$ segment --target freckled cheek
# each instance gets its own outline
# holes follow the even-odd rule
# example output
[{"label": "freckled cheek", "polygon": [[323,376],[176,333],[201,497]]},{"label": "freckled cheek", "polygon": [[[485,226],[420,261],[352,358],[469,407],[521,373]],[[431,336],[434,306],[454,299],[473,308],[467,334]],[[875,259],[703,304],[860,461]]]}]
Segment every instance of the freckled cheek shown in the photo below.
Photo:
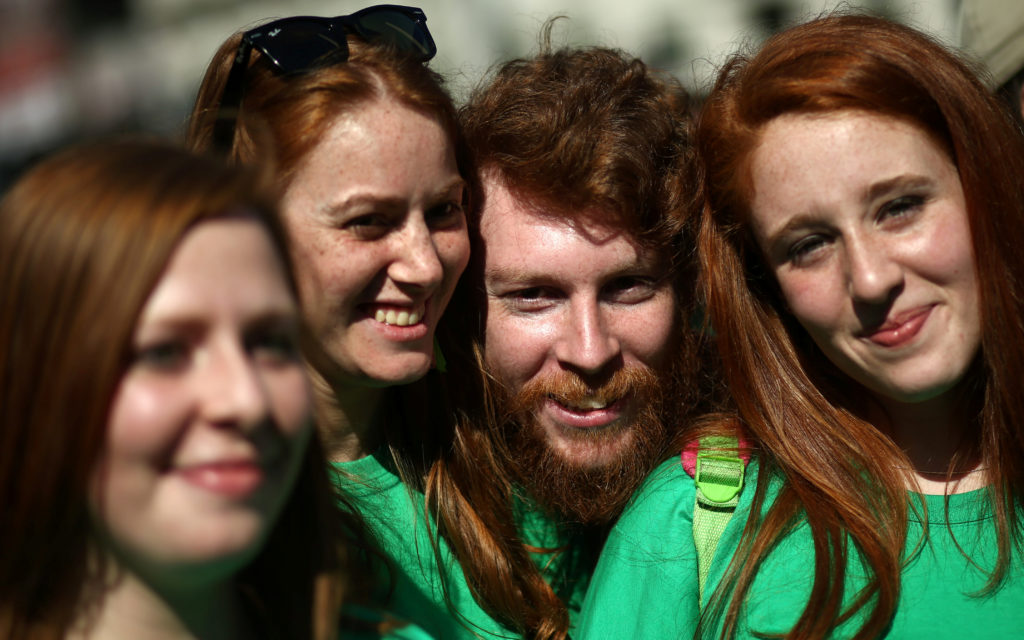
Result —
[{"label": "freckled cheek", "polygon": [[489,371],[505,383],[513,385],[517,389],[543,369],[555,339],[556,329],[549,323],[539,322],[535,319],[511,318],[503,315],[492,307],[489,311],[486,333],[485,358]]},{"label": "freckled cheek", "polygon": [[316,237],[303,234],[292,235],[290,243],[292,260],[296,278],[302,298],[306,300],[312,300],[318,298],[323,288],[324,282],[332,277],[334,263],[338,261],[333,252]]},{"label": "freckled cheek", "polygon": [[[382,282],[388,261],[377,246],[356,245],[348,247],[338,245],[329,253],[318,254],[303,249],[304,255],[294,260],[297,279],[302,307],[307,316],[325,313],[335,314],[344,312],[344,308],[369,291],[378,279]],[[338,318],[324,319],[330,321]]]},{"label": "freckled cheek", "polygon": [[831,332],[841,324],[841,319],[844,309],[852,308],[847,296],[839,283],[831,283],[819,278],[800,278],[791,276],[779,278],[780,288],[789,311],[802,326],[814,335]]},{"label": "freckled cheek", "polygon": [[445,279],[453,284],[461,275],[468,263],[470,255],[470,244],[465,228],[455,231],[436,234],[435,243],[439,257],[445,272]]},{"label": "freckled cheek", "polygon": [[652,301],[619,317],[616,322],[616,331],[622,344],[625,358],[629,360],[633,359],[646,366],[657,369],[665,365],[673,352],[672,348],[681,337],[678,333],[682,330],[679,320],[679,311],[676,306],[674,296],[668,295]]}]

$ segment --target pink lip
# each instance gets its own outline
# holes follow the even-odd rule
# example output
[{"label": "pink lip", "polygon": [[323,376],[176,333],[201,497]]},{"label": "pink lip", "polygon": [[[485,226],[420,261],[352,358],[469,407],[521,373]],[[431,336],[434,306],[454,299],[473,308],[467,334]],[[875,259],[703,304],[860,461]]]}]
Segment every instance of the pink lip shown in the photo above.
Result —
[{"label": "pink lip", "polygon": [[889,319],[877,329],[864,335],[868,340],[874,343],[887,348],[894,348],[902,346],[912,341],[918,334],[926,322],[934,306],[930,305],[901,313]]},{"label": "pink lip", "polygon": [[189,483],[202,489],[231,498],[243,498],[249,496],[262,484],[265,474],[260,465],[253,461],[224,461],[184,467],[178,470],[178,474]]},{"label": "pink lip", "polygon": [[419,340],[425,337],[429,333],[429,329],[428,325],[421,321],[414,325],[403,326],[391,325],[377,322],[375,319],[367,317],[367,320],[373,323],[375,330],[380,332],[388,339],[397,342],[409,342]]},{"label": "pink lip", "polygon": [[544,402],[547,412],[561,425],[577,429],[597,429],[607,426],[622,417],[626,408],[626,399],[622,398],[608,406],[601,409],[585,410],[571,409],[548,397]]}]

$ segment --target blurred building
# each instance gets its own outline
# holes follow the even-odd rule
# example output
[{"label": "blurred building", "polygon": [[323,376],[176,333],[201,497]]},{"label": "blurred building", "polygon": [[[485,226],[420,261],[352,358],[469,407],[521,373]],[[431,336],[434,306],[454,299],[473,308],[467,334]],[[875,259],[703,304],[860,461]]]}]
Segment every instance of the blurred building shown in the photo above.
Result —
[{"label": "blurred building", "polygon": [[[179,136],[206,64],[217,46],[233,31],[269,18],[290,15],[335,15],[353,12],[369,3],[343,0],[0,0],[0,190],[29,162],[69,142],[116,132],[143,131]],[[699,93],[725,54],[746,43],[754,44],[781,27],[834,6],[838,0],[637,0],[632,2],[581,0],[421,0],[440,51],[432,66],[449,77],[454,94],[458,100],[494,62],[535,51],[541,24],[553,14],[568,17],[555,28],[556,44],[602,44],[622,48],[673,74]],[[958,0],[852,0],[850,4],[924,28],[953,44]]]}]

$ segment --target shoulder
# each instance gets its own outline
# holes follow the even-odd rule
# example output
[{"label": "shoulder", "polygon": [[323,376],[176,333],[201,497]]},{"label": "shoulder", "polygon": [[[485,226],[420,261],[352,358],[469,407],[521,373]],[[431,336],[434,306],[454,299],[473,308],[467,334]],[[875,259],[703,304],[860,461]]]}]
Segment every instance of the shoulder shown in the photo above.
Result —
[{"label": "shoulder", "polygon": [[685,471],[677,455],[657,467],[641,485],[614,526],[609,538],[609,545],[613,547],[620,542],[624,548],[649,549],[655,548],[664,549],[665,542],[690,535],[696,491],[694,481]]}]

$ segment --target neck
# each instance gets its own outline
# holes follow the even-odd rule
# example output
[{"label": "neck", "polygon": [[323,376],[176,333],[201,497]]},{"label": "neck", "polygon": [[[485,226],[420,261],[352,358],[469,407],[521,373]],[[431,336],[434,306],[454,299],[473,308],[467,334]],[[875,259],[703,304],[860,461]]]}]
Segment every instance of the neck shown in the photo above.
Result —
[{"label": "neck", "polygon": [[373,453],[382,441],[382,430],[378,420],[385,389],[340,383],[332,384],[313,367],[308,367],[312,383],[316,423],[325,444],[328,459],[334,462],[346,462],[362,458]]},{"label": "neck", "polygon": [[913,473],[911,489],[926,494],[959,493],[976,489],[985,485],[984,472],[970,442],[970,430],[972,423],[966,408],[966,399],[954,389],[934,399],[915,403],[906,403],[880,398],[882,416],[873,423],[886,425],[890,437],[907,454]]},{"label": "neck", "polygon": [[98,608],[87,611],[74,624],[67,638],[74,640],[133,640],[139,638],[155,640],[189,640],[203,638],[238,639],[251,636],[251,629],[244,617],[233,584],[229,582],[203,587],[191,586],[187,589],[160,591],[130,572],[123,571],[103,595]]}]

